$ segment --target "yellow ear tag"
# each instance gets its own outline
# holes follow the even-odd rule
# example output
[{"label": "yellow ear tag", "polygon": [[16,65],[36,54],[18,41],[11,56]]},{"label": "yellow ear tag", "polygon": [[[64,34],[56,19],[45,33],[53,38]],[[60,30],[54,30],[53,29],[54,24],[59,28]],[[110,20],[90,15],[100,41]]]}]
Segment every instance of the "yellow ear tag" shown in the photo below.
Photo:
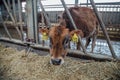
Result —
[{"label": "yellow ear tag", "polygon": [[76,43],[78,42],[78,37],[76,33],[74,33],[74,35],[72,37],[72,41]]},{"label": "yellow ear tag", "polygon": [[48,40],[48,35],[44,32],[42,35],[42,40]]}]

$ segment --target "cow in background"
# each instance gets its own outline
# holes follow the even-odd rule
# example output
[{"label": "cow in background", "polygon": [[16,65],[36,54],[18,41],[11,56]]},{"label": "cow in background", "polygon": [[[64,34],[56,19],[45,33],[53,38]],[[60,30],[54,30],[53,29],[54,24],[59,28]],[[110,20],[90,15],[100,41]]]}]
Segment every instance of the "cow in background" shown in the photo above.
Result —
[{"label": "cow in background", "polygon": [[[48,26],[46,18],[45,18],[43,13],[41,12],[39,13],[38,14],[38,19],[39,27],[40,25],[47,26]],[[49,17],[48,13],[47,16]]]},{"label": "cow in background", "polygon": [[[67,29],[68,27],[71,32],[72,30],[71,37],[76,34],[77,36],[80,35],[82,39],[83,38],[86,38],[86,42],[85,47],[86,47],[86,49],[89,44],[91,40],[92,37],[92,47],[91,52],[93,52],[95,45],[96,39],[99,29],[98,24],[99,26],[98,21],[95,15],[93,10],[89,8],[85,7],[72,7],[70,8],[69,9],[70,13],[74,21],[76,26],[77,26],[78,30],[74,30],[74,28],[71,22],[70,21],[70,20],[66,12],[64,11],[61,17],[61,20],[58,20],[61,22],[59,22],[61,26],[63,25],[67,27]],[[78,39],[77,48],[78,49],[80,49],[80,43]],[[59,17],[60,19],[60,16]]]}]

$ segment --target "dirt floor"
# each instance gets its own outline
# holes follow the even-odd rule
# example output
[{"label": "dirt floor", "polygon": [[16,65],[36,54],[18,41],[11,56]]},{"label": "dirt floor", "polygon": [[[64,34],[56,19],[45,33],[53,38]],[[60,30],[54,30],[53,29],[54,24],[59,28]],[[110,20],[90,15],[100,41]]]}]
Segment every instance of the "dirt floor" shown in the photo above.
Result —
[{"label": "dirt floor", "polygon": [[65,62],[64,64],[59,66],[55,66],[50,64],[49,63],[50,56],[49,55],[45,56],[40,56],[37,54],[30,53],[29,56],[25,57],[25,52],[24,50],[20,51],[15,50],[17,49],[9,48],[4,48],[4,47],[0,45],[0,80],[120,80],[120,63],[118,62],[100,62],[90,61],[78,59],[76,59],[68,57],[65,58]]}]

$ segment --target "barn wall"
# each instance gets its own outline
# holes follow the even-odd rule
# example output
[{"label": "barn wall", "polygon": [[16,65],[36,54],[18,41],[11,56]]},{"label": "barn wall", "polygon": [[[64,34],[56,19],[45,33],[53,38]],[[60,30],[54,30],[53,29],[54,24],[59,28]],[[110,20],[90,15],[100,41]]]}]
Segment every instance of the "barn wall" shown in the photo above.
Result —
[{"label": "barn wall", "polygon": [[[104,25],[110,25],[108,24],[113,25],[120,24],[120,5],[119,7],[120,3],[99,3],[97,4],[96,4],[98,11],[99,11],[104,23],[106,24]],[[50,6],[45,5],[44,8],[45,6],[45,10],[49,10],[50,11],[46,11],[48,15],[49,19],[51,23],[57,23],[58,19],[57,21],[57,16],[61,14],[63,10],[62,9],[63,8],[62,5],[50,5],[52,6],[48,5]],[[1,12],[3,16],[3,19],[6,20],[7,19],[11,21],[10,16],[8,16],[8,13],[5,8],[4,5],[1,5],[1,8],[2,12]],[[22,15],[23,17],[23,22],[27,23],[26,22],[26,18],[25,13],[24,11]],[[19,19],[18,14],[18,8],[16,3],[16,13],[17,19]],[[66,6],[70,7],[74,6],[74,4],[69,4]],[[85,6],[88,4],[80,4],[80,6]],[[57,9],[61,9],[59,11],[57,11],[53,10],[57,8]],[[91,8],[91,5],[90,4],[87,6]],[[40,7],[38,7],[39,10],[37,11],[40,11]],[[26,7],[21,8],[23,9]],[[12,11],[11,11],[12,13],[14,12]],[[39,17],[38,18],[39,20]]]},{"label": "barn wall", "polygon": [[120,24],[120,12],[107,12],[103,11],[102,13],[102,11],[100,12],[103,22],[106,24],[104,25],[113,24],[113,25],[116,24]]},{"label": "barn wall", "polygon": [[[102,18],[104,23],[106,24],[104,25],[109,25],[109,24],[113,25],[116,24],[120,24],[120,12],[110,12],[100,11],[100,14]],[[51,23],[56,23],[57,21],[57,16],[61,14],[61,11],[49,11],[47,12],[49,16],[49,18]]]}]

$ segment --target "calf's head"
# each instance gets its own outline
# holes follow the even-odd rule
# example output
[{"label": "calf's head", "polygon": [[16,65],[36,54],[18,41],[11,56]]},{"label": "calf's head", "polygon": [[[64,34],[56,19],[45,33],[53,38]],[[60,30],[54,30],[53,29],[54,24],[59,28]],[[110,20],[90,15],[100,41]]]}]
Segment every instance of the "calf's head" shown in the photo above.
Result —
[{"label": "calf's head", "polygon": [[59,65],[64,63],[64,57],[65,57],[67,53],[67,49],[69,41],[69,29],[65,28],[67,27],[61,26],[53,26],[55,27],[51,27],[49,31],[50,43],[50,52],[51,58],[50,63],[54,65]]},{"label": "calf's head", "polygon": [[40,29],[39,27],[39,32],[43,35],[48,35],[49,33],[49,28],[47,27],[41,27]]}]

